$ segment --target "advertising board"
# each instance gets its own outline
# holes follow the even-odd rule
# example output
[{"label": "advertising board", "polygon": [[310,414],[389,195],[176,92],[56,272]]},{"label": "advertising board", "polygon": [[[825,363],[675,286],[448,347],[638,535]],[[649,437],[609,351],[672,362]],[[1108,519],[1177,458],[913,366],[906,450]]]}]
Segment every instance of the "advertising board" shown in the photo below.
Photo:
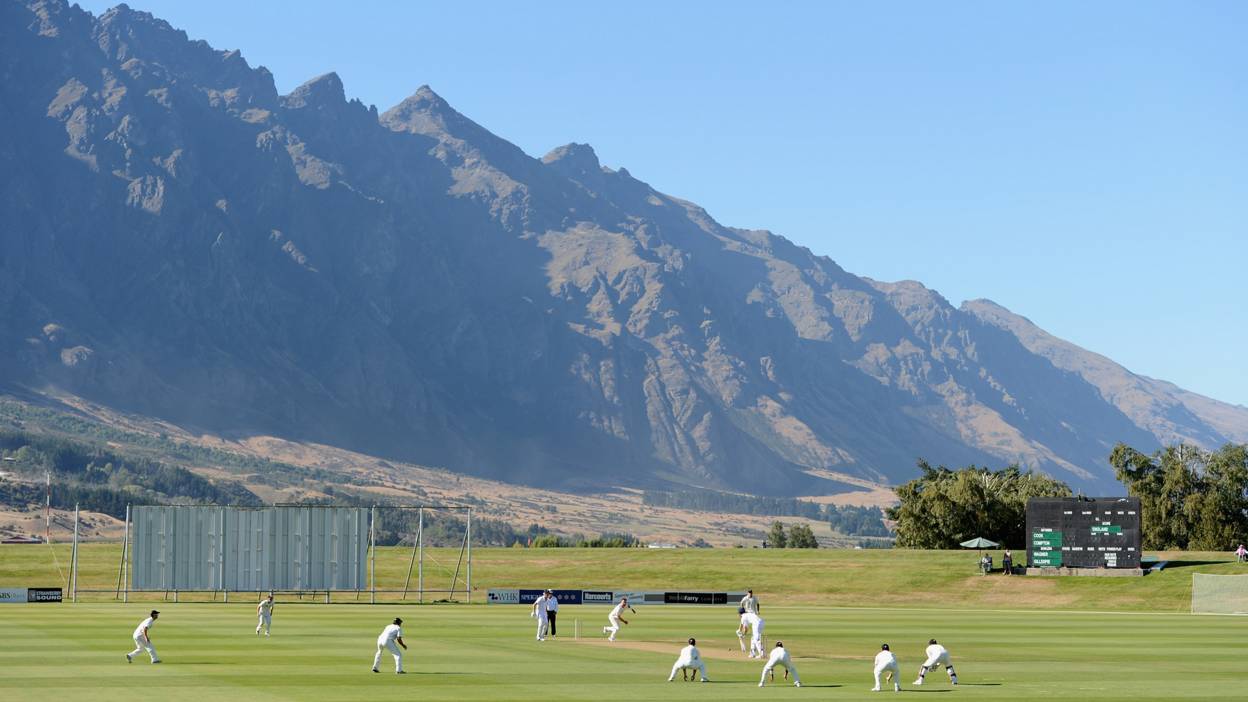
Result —
[{"label": "advertising board", "polygon": [[[631,606],[674,604],[693,605],[736,605],[746,594],[741,592],[685,591],[661,591],[626,589],[603,590],[557,589],[552,591],[560,604],[577,605],[581,604],[592,605],[596,604],[611,605],[619,601],[621,597],[627,597]],[[491,604],[522,604],[531,606],[544,591],[543,589],[523,589],[489,589],[487,601]]]},{"label": "advertising board", "polygon": [[48,602],[58,603],[63,601],[63,588],[8,588],[0,590],[0,604],[50,603]]}]

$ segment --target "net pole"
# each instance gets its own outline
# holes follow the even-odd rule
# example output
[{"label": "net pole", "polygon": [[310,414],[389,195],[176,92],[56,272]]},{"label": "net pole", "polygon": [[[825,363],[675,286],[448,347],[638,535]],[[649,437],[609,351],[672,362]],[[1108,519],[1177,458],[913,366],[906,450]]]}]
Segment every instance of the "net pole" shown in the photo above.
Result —
[{"label": "net pole", "polygon": [[453,600],[458,581],[458,577],[464,560],[465,551],[468,541],[468,531],[467,528],[464,534],[464,538],[461,543],[461,549],[453,576],[449,595],[448,599]]},{"label": "net pole", "polygon": [[129,552],[129,544],[131,516],[131,507],[127,504],[126,520],[123,550],[123,559],[122,563],[123,573],[122,586],[123,584],[123,603],[128,603],[128,598],[132,573],[129,564],[129,559],[131,555]]},{"label": "net pole", "polygon": [[[357,517],[351,545],[357,558],[352,562],[357,564],[360,562],[358,558],[358,539],[354,537],[358,536],[359,527],[358,520],[361,513],[357,512]],[[355,601],[359,601],[361,583],[360,581],[358,565],[353,568],[352,576],[355,590]]]},{"label": "net pole", "polygon": [[423,505],[418,509],[418,532],[417,536],[418,552],[418,602],[423,603],[423,596],[424,592],[423,583],[423,557],[424,553],[423,534]]},{"label": "net pole", "polygon": [[117,585],[114,600],[120,596],[126,557],[126,543],[128,540],[129,517],[130,505],[126,506],[126,521],[121,552],[121,558],[119,566]]},{"label": "net pole", "polygon": [[170,552],[170,558],[171,562],[170,567],[165,585],[166,588],[165,597],[167,601],[170,584],[173,584],[174,602],[178,603],[178,540],[177,536],[178,532],[178,522],[176,513],[170,511],[168,521],[172,523],[172,533]]},{"label": "net pole", "polygon": [[413,547],[410,559],[402,595],[402,599],[405,600],[408,593],[413,567],[417,556],[417,552],[419,544],[419,537],[413,539]]},{"label": "net pole", "polygon": [[71,584],[72,602],[77,603],[77,580],[79,549],[79,506],[76,502],[74,516],[74,525],[72,555],[71,574]]},{"label": "net pole", "polygon": [[220,537],[219,541],[217,570],[218,580],[218,584],[222,590],[224,602],[228,603],[228,595],[229,591],[226,579],[226,550],[228,545],[228,541],[226,525],[226,510],[223,508],[218,511],[219,521],[218,519]]},{"label": "net pole", "polygon": [[369,603],[376,606],[377,600],[377,506],[373,505],[372,511],[369,515],[368,542],[368,565],[370,573],[368,578],[371,591],[369,594]]}]

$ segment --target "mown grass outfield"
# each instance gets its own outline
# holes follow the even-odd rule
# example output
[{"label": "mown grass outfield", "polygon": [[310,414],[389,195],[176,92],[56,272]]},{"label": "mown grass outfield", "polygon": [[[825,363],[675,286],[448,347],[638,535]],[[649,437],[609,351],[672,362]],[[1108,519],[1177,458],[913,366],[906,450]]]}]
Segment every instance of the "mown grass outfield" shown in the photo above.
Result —
[{"label": "mown grass outfield", "polygon": [[[149,602],[0,606],[0,700],[101,700],[146,698],[184,700],[325,700],[411,698],[427,700],[655,700],[872,699],[892,692],[871,693],[871,660],[881,641],[891,642],[902,664],[904,694],[937,694],[978,699],[1214,699],[1240,696],[1248,666],[1248,619],[1185,615],[1191,572],[1248,572],[1221,554],[1185,554],[1182,565],[1145,578],[1045,580],[972,575],[973,554],[904,552],[618,551],[483,550],[477,552],[473,584],[489,586],[754,587],[762,598],[769,644],[781,637],[794,655],[806,687],[756,687],[761,665],[738,652],[732,608],[640,607],[614,645],[600,640],[607,607],[562,607],[559,639],[537,644],[524,606],[297,604],[279,600],[271,640],[254,636],[253,602],[158,604],[163,614],[152,636],[165,664],[125,663],[132,629],[152,606]],[[47,547],[0,547],[0,587],[55,585],[57,571],[43,573]],[[369,672],[377,634],[394,615],[404,617],[409,675],[395,676],[388,655],[378,676]],[[939,669],[922,689],[911,686],[927,639],[934,636],[949,646],[963,684],[954,689]],[[664,682],[684,637],[697,636],[714,683]],[[116,547],[95,544],[84,550],[80,586],[116,580]],[[582,640],[570,640],[574,619],[581,619]]]}]

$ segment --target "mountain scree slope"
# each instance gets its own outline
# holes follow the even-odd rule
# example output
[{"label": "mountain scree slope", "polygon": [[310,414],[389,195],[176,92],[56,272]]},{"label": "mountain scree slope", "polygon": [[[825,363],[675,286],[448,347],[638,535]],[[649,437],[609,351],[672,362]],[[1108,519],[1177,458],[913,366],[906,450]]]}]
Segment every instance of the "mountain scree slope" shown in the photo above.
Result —
[{"label": "mountain scree slope", "polygon": [[917,456],[949,464],[1023,462],[1088,490],[1119,490],[1104,460],[1117,440],[1147,449],[1178,438],[1208,445],[1248,440],[1248,412],[1142,376],[1060,340],[987,300],[956,307],[917,282],[884,283],[863,278],[770,232],[724,227],[697,205],[659,192],[624,169],[605,168],[589,145],[567,144],[536,160],[458,112],[426,86],[384,113],[349,98],[336,74],[322,75],[281,96],[270,73],[123,4],[97,17],[59,0],[0,0],[0,383],[11,390],[70,393],[109,406],[227,434],[271,433],[513,481],[575,489],[620,485],[694,485],[767,494],[805,494],[840,490],[839,476],[893,483],[911,477]]}]

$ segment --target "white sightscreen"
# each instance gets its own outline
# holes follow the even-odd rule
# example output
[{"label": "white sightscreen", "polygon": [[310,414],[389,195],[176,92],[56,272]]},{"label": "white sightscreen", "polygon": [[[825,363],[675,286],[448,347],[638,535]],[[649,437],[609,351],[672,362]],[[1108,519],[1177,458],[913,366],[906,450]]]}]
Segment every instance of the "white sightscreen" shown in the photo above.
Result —
[{"label": "white sightscreen", "polygon": [[207,506],[146,506],[133,509],[133,590],[220,590],[243,591],[289,590],[355,590],[364,588],[369,521],[367,508],[335,507],[276,507],[259,509]]}]

